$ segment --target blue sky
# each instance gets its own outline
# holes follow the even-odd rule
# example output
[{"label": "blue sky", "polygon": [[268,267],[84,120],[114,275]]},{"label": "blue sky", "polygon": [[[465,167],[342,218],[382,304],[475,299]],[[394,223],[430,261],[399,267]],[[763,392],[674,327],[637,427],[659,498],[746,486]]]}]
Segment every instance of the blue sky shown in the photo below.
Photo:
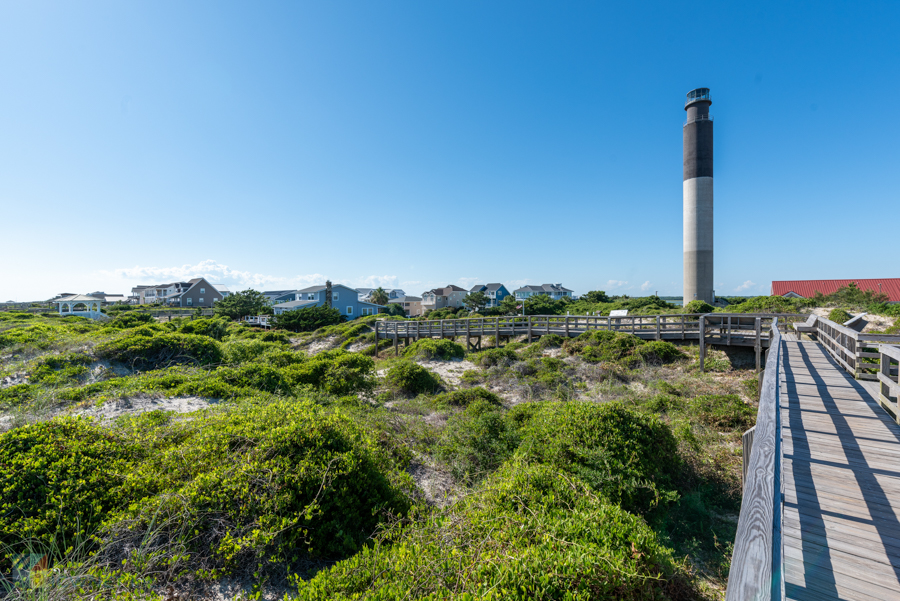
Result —
[{"label": "blue sky", "polygon": [[766,294],[773,279],[891,277],[898,270],[878,248],[895,243],[900,167],[899,2],[868,3],[314,2],[153,2],[7,2],[0,5],[0,209],[3,224],[0,300],[46,298],[60,292],[128,292],[133,285],[205,275],[232,288],[282,289],[331,280],[348,284],[398,286],[413,294],[444,284],[560,282],[579,293],[594,289],[631,294],[681,294],[683,100],[693,87],[711,87],[715,122],[716,293]]}]

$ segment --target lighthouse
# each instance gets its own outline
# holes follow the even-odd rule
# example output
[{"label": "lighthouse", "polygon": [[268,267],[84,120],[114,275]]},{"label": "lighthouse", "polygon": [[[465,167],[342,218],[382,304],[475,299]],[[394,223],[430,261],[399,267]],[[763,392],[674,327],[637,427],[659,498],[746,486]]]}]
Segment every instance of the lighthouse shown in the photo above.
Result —
[{"label": "lighthouse", "polygon": [[711,304],[715,303],[713,259],[713,122],[708,110],[711,104],[709,88],[697,88],[688,93],[684,108],[688,115],[683,129],[683,305],[695,300],[701,300]]}]

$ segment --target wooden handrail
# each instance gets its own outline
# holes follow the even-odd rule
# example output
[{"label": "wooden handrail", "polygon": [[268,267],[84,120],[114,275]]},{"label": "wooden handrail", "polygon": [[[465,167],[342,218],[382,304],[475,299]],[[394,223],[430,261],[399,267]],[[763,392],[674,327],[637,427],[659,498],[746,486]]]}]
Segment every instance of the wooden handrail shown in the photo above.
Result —
[{"label": "wooden handrail", "polygon": [[776,317],[771,324],[771,340],[761,390],[759,406],[745,482],[742,502],[726,594],[726,601],[768,601],[782,599],[783,555],[782,537],[783,515],[781,492],[781,477],[782,459],[779,390],[782,339]]},{"label": "wooden handrail", "polygon": [[[879,383],[879,401],[885,409],[892,413],[894,420],[900,424],[900,377],[897,373],[900,369],[900,346],[883,344],[878,347],[879,361],[876,377]],[[893,367],[892,362],[898,363],[898,367]]]}]

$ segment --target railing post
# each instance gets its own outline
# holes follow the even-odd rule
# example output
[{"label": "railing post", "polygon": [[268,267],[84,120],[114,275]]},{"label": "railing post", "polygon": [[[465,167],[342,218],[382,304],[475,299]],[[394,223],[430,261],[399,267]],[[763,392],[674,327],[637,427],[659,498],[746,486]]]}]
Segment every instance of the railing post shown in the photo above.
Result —
[{"label": "railing post", "polygon": [[565,319],[565,333],[567,340],[569,337],[569,331],[570,333],[569,326],[569,316],[567,315]]},{"label": "railing post", "polygon": [[469,350],[470,348],[470,324],[471,320],[467,320],[466,323],[466,349]]},{"label": "railing post", "polygon": [[661,338],[660,315],[656,315],[656,339],[657,341],[661,340]]},{"label": "railing post", "polygon": [[699,319],[699,349],[700,371],[705,373],[705,357],[706,353],[705,336],[705,316],[701,315]]},{"label": "railing post", "polygon": [[499,315],[496,319],[495,330],[495,347],[498,348],[500,347],[500,318]]},{"label": "railing post", "polygon": [[755,345],[754,345],[756,364],[756,372],[759,373],[761,368],[761,318],[757,317],[755,319]]},{"label": "railing post", "polygon": [[375,339],[375,351],[374,355],[377,359],[378,355],[379,346],[379,321],[376,320],[375,323],[374,335]]},{"label": "railing post", "polygon": [[527,328],[527,339],[530,344],[532,341],[532,316],[528,316]]}]

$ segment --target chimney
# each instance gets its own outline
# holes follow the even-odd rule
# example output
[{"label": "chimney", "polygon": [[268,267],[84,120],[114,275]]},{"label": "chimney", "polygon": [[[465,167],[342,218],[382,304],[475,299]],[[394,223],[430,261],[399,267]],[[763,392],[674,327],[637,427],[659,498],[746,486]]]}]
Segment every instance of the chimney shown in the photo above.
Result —
[{"label": "chimney", "polygon": [[332,308],[332,284],[330,280],[327,280],[325,287],[325,303],[327,307]]}]

